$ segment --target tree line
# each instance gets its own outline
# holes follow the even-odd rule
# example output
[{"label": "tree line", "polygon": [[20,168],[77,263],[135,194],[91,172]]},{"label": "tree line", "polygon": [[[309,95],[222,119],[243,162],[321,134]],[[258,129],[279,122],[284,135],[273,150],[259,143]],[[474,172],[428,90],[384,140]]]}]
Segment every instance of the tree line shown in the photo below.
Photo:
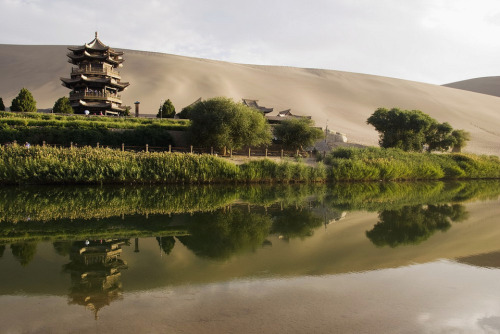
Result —
[{"label": "tree line", "polygon": [[[284,120],[277,125],[271,126],[266,119],[263,113],[231,99],[222,97],[217,97],[204,101],[200,101],[184,108],[176,114],[175,107],[169,98],[160,105],[156,118],[177,118],[188,119],[192,122],[189,130],[192,143],[198,146],[235,149],[250,147],[268,146],[274,142],[288,149],[297,149],[313,145],[318,140],[324,137],[323,130],[315,128],[312,120],[307,118],[293,118]],[[419,110],[409,110],[378,108],[366,121],[379,132],[379,145],[383,148],[396,148],[406,151],[420,152],[445,151],[453,150],[459,152],[470,139],[470,134],[463,130],[456,130],[447,122],[441,123]],[[36,112],[36,102],[31,94],[26,88],[22,88],[19,94],[12,102],[11,111]],[[55,102],[53,109],[54,113],[74,113],[68,97],[62,97]],[[0,97],[0,110],[6,110],[3,101]]]}]

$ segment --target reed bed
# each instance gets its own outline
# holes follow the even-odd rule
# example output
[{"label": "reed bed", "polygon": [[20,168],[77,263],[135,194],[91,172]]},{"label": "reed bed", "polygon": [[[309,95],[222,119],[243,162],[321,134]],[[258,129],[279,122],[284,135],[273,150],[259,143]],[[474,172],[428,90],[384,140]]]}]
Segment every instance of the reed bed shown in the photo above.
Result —
[{"label": "reed bed", "polygon": [[336,181],[418,180],[459,179],[471,179],[500,178],[500,159],[496,156],[477,155],[460,153],[444,154],[414,153],[395,149],[369,148],[360,149],[356,148],[341,148],[333,151],[325,157],[324,163],[330,167],[329,176]]},{"label": "reed bed", "polygon": [[480,156],[465,154],[421,154],[379,149],[358,150],[354,149],[335,151],[326,157],[325,163],[318,163],[315,167],[299,163],[285,162],[277,163],[267,159],[251,161],[239,166],[216,156],[173,153],[124,152],[110,149],[85,147],[73,149],[34,146],[27,148],[16,145],[0,147],[0,184],[91,184],[114,183],[130,184],[139,183],[226,183],[274,183],[345,181],[431,180],[448,179],[473,179],[500,178],[500,158],[492,156]]}]

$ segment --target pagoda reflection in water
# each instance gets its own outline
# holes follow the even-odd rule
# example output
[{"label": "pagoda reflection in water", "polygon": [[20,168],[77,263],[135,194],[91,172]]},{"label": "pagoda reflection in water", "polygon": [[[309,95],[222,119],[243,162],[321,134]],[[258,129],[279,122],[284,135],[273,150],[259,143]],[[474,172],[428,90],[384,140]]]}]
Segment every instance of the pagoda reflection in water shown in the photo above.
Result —
[{"label": "pagoda reflection in water", "polygon": [[121,270],[128,268],[126,262],[120,258],[122,251],[122,245],[130,246],[129,239],[106,239],[108,240],[86,241],[78,241],[73,243],[70,255],[71,262],[64,266],[64,271],[71,274],[71,286],[69,294],[69,304],[82,305],[92,311],[97,319],[99,310],[105,306],[109,305],[112,301],[121,299],[122,295]]}]

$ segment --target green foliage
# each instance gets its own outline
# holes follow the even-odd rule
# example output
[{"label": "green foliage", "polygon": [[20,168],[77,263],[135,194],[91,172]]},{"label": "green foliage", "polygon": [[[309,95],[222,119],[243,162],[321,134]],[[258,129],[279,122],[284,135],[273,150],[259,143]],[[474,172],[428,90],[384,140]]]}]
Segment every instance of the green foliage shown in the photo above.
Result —
[{"label": "green foliage", "polygon": [[55,103],[53,107],[53,111],[54,113],[63,114],[73,114],[74,112],[73,108],[71,106],[70,101],[68,97],[60,97]]},{"label": "green foliage", "polygon": [[2,128],[0,122],[0,143],[11,142],[15,140],[19,142],[29,142],[33,144],[41,145],[44,140],[47,144],[68,145],[72,142],[81,145],[90,145],[95,146],[98,142],[102,145],[119,146],[123,143],[128,146],[143,146],[147,144],[154,146],[167,146],[174,143],[172,138],[166,129],[155,125],[138,127],[134,129],[117,131],[111,131],[105,128],[93,128],[87,129],[83,128],[31,127],[22,126]]},{"label": "green foliage", "polygon": [[37,242],[21,242],[23,243],[19,243],[11,244],[11,250],[13,255],[20,263],[23,267],[27,266],[33,259],[36,253],[37,246]]},{"label": "green foliage", "polygon": [[470,141],[470,133],[464,130],[453,130],[451,134],[454,140],[453,149],[453,151],[460,152],[462,148],[466,147],[467,142]]},{"label": "green foliage", "polygon": [[190,124],[188,120],[179,120],[169,119],[161,121],[156,119],[136,118],[99,117],[92,117],[77,115],[60,115],[37,113],[24,113],[0,112],[0,123],[12,126],[46,127],[67,128],[92,129],[98,128],[113,129],[133,129],[138,127],[154,125],[165,129],[186,131]]},{"label": "green foliage", "polygon": [[286,183],[297,182],[319,182],[326,181],[327,176],[325,167],[321,163],[316,167],[309,166],[302,164],[286,162],[276,163],[267,159],[260,160],[256,160],[240,165],[240,179],[249,182],[272,182],[274,181]]},{"label": "green foliage", "polygon": [[277,234],[287,240],[293,238],[297,238],[304,239],[305,237],[309,237],[313,235],[315,229],[322,225],[323,219],[312,212],[308,210],[303,210],[299,208],[290,207],[278,212],[274,220],[272,231],[273,234]]},{"label": "green foliage", "polygon": [[[316,167],[290,162],[276,163],[267,159],[255,160],[239,165],[215,156],[172,153],[123,152],[116,150],[86,147],[70,149],[33,146],[29,149],[15,145],[0,147],[0,183],[207,183],[232,182],[244,183],[253,182],[324,182],[328,180],[343,181],[376,180],[426,180],[468,178],[500,178],[500,158],[493,156],[478,156],[467,154],[453,154],[441,155],[410,153],[392,149],[388,150],[372,148],[368,150],[352,149],[345,149],[331,153],[325,159],[326,165],[319,163]],[[339,156],[350,156],[348,159]]]},{"label": "green foliage", "polygon": [[350,148],[338,148],[326,156],[324,160],[325,164],[329,166],[329,178],[339,181],[372,180],[401,180],[474,178],[500,178],[500,162],[497,156],[480,156],[469,154],[426,154],[411,152],[405,152],[399,149],[368,148],[364,149]]},{"label": "green foliage", "polygon": [[161,121],[153,118],[144,118],[106,117],[99,117],[85,116],[76,114],[72,115],[60,115],[40,113],[22,113],[4,112],[0,111],[0,122],[7,123],[11,121],[22,121],[23,125],[34,126],[76,127],[87,128],[94,128],[99,127],[106,128],[129,129],[146,125],[156,125],[170,129],[181,130],[186,130],[191,123],[187,120],[181,120],[169,119]]},{"label": "green foliage", "polygon": [[158,113],[156,117],[159,118],[174,118],[176,111],[175,113],[175,108],[173,104],[170,100],[171,99],[167,99],[160,107]]},{"label": "green foliage", "polygon": [[29,150],[18,146],[0,147],[0,182],[31,183],[145,183],[206,183],[237,179],[238,167],[232,163],[212,156],[200,156],[185,154],[123,152],[116,150],[85,147],[77,149],[69,149],[33,146]]},{"label": "green foliage", "polygon": [[428,152],[437,150],[442,151],[446,151],[455,145],[460,141],[461,147],[468,138],[465,134],[465,130],[453,135],[453,128],[447,123],[439,123],[428,115],[418,110],[411,111],[394,108],[390,110],[383,108],[379,108],[368,118],[367,123],[373,125],[380,134],[379,145],[384,148],[398,148],[407,151],[421,152],[425,147]]},{"label": "green foliage", "polygon": [[175,245],[175,241],[174,237],[170,236],[167,236],[163,237],[156,237],[156,239],[158,243],[161,250],[167,255],[169,255],[174,247]]},{"label": "green foliage", "polygon": [[240,103],[235,103],[232,99],[219,97],[196,103],[191,110],[191,131],[193,140],[196,145],[207,147],[238,149],[247,146],[257,146],[269,144],[271,141],[271,134],[270,127],[265,118],[261,113]]},{"label": "green foliage", "polygon": [[130,106],[126,106],[125,109],[125,110],[122,114],[121,116],[130,116],[131,112],[131,108]]},{"label": "green foliage", "polygon": [[376,245],[380,247],[387,245],[393,248],[401,245],[418,244],[427,239],[437,231],[447,231],[451,226],[451,222],[463,221],[469,216],[463,205],[457,204],[452,205],[446,204],[440,205],[424,205],[406,206],[400,209],[394,210],[384,210],[379,215],[380,221],[374,226],[372,230],[366,232],[366,236]]},{"label": "green foliage", "polygon": [[5,106],[2,98],[0,96],[0,111],[5,111]]},{"label": "green foliage", "polygon": [[290,149],[296,149],[313,145],[318,140],[324,137],[324,133],[321,129],[313,127],[313,120],[306,118],[294,119],[286,120],[274,127],[274,134],[280,142],[282,142],[283,146]]},{"label": "green foliage", "polygon": [[[174,247],[175,241],[171,236],[186,236],[192,233],[190,248],[201,255],[214,258],[226,258],[235,252],[252,250],[259,247],[266,233],[276,234],[285,239],[309,237],[331,215],[338,216],[338,212],[357,210],[379,211],[380,221],[372,230],[376,236],[371,235],[372,241],[394,246],[426,240],[418,236],[430,236],[437,226],[445,226],[441,222],[443,217],[452,222],[457,222],[467,217],[467,213],[458,202],[479,199],[497,199],[500,192],[499,180],[488,181],[391,183],[374,182],[333,184],[328,186],[320,184],[285,185],[157,186],[107,186],[52,187],[46,186],[0,187],[0,243],[21,243],[30,240],[54,240],[54,250],[61,255],[68,255],[72,244],[62,240],[91,238],[96,239],[138,236],[161,237],[158,241],[166,255]],[[211,245],[199,244],[203,241],[217,240]],[[224,213],[235,211],[235,215],[223,218]],[[409,235],[412,230],[423,233]],[[218,243],[229,240],[225,246]]]},{"label": "green foliage", "polygon": [[194,107],[193,103],[192,105],[187,106],[185,107],[177,114],[180,119],[190,119],[191,117],[191,113]]},{"label": "green foliage", "polygon": [[10,108],[11,111],[32,112],[36,112],[37,110],[36,106],[36,102],[33,97],[33,96],[29,90],[25,88],[22,88],[19,93],[17,97],[12,101],[12,104]]},{"label": "green foliage", "polygon": [[235,254],[256,249],[261,246],[268,235],[271,228],[272,222],[271,217],[265,215],[250,213],[240,209],[232,209],[231,212],[225,213],[220,211],[212,213],[204,213],[196,215],[192,220],[189,229],[191,236],[177,237],[186,247],[190,249],[198,256],[221,260],[226,260]]},{"label": "green foliage", "polygon": [[162,121],[151,119],[104,117],[69,116],[35,113],[20,113],[0,112],[0,144],[14,141],[23,142],[27,141],[33,144],[40,144],[44,141],[48,144],[68,145],[72,142],[81,145],[94,145],[98,142],[102,145],[118,146],[124,143],[129,146],[142,146],[146,144],[154,146],[167,146],[175,143],[167,130],[187,130],[190,121],[169,119]]}]

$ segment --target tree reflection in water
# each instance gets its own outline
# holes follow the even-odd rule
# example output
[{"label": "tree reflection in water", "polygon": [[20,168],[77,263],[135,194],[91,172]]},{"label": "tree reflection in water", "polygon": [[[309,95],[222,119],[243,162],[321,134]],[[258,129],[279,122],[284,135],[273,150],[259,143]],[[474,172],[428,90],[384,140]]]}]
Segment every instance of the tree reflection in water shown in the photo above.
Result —
[{"label": "tree reflection in water", "polygon": [[441,204],[439,205],[423,205],[405,206],[399,209],[393,210],[385,210],[379,213],[379,222],[374,226],[372,230],[366,232],[366,236],[378,247],[382,247],[387,245],[393,248],[402,245],[417,244],[427,239],[437,231],[447,231],[451,226],[451,222],[457,222],[462,221],[468,218],[468,213],[463,205],[457,204]]},{"label": "tree reflection in water", "polygon": [[156,237],[156,239],[159,245],[161,251],[162,251],[167,255],[169,255],[174,247],[175,243],[175,241],[174,237],[168,236],[164,237]]},{"label": "tree reflection in water", "polygon": [[24,267],[28,265],[34,258],[36,253],[37,246],[37,242],[31,242],[23,242],[15,243],[11,244],[10,248],[13,255],[20,263]]},{"label": "tree reflection in water", "polygon": [[179,236],[178,240],[197,255],[203,257],[222,260],[230,258],[232,255],[247,251],[253,251],[262,245],[269,234],[272,223],[271,216],[254,213],[245,212],[243,209],[235,208],[228,212],[219,211],[211,213],[202,213],[193,215],[189,223],[190,236]]},{"label": "tree reflection in water", "polygon": [[288,240],[292,238],[298,238],[303,239],[312,236],[314,232],[314,230],[322,225],[324,220],[322,216],[316,216],[315,213],[308,209],[296,208],[290,207],[280,212],[277,213],[273,219],[272,233],[278,235],[285,240]]}]

